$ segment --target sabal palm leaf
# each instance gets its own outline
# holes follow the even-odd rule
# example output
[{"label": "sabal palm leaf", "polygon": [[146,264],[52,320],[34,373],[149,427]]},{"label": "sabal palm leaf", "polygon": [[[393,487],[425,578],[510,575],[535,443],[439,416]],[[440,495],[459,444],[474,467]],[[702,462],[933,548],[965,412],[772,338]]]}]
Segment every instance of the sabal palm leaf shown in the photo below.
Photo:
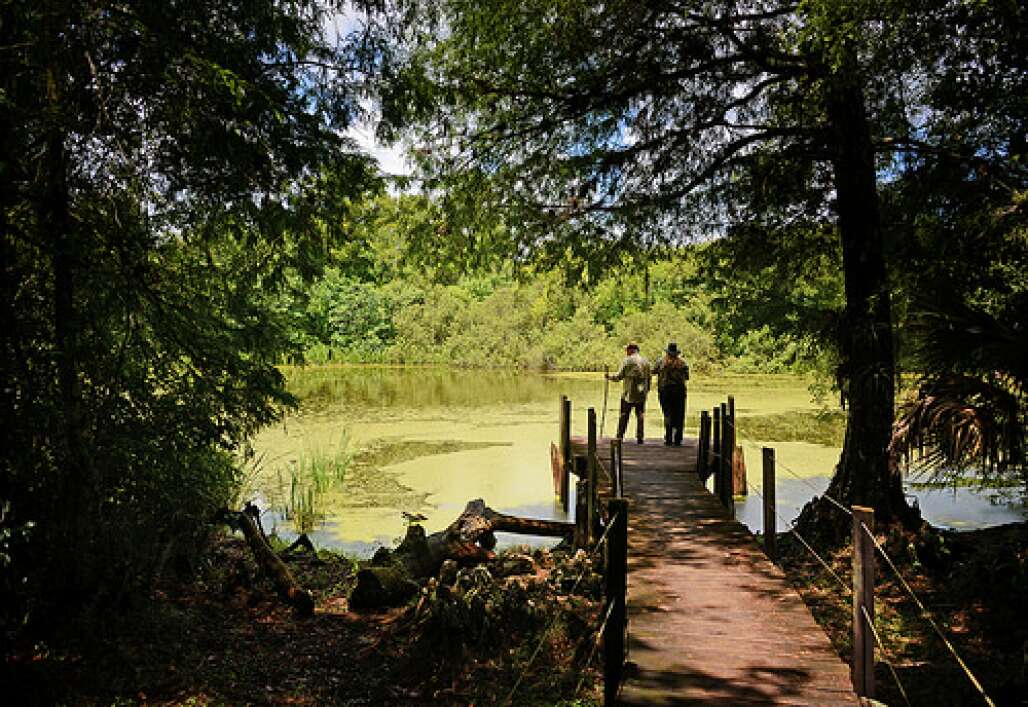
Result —
[{"label": "sabal palm leaf", "polygon": [[1028,329],[1025,322],[1006,323],[989,313],[960,302],[946,302],[924,310],[913,319],[911,329],[915,346],[915,355],[922,370],[927,375],[943,376],[952,373],[979,375],[997,373],[1008,379],[1008,383],[1023,391],[1028,378]]},{"label": "sabal palm leaf", "polygon": [[1023,399],[1000,381],[991,382],[967,375],[952,375],[929,382],[914,401],[905,405],[894,427],[891,450],[898,455],[911,456],[915,449],[919,452],[918,465],[930,470],[937,476],[944,476],[972,466],[982,467],[986,472],[994,470],[1001,473],[1024,465]]},{"label": "sabal palm leaf", "polygon": [[918,397],[903,406],[894,427],[891,451],[908,459],[914,449],[920,452],[918,464],[930,470],[938,477],[956,473],[968,467],[980,467],[987,476],[992,470],[1001,473],[1025,468],[1025,446],[1026,384],[1028,380],[1028,332],[1023,322],[1006,323],[989,313],[960,301],[941,301],[915,318],[912,331],[922,375]]}]

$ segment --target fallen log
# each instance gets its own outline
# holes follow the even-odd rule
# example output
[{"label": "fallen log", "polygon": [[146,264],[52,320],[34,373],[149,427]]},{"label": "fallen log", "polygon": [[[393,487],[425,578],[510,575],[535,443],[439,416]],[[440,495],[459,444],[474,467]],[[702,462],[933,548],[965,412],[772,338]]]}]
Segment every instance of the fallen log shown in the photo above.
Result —
[{"label": "fallen log", "polygon": [[306,533],[302,533],[287,547],[281,551],[280,556],[284,557],[302,549],[317,557],[317,550],[309,538]]},{"label": "fallen log", "polygon": [[488,507],[481,498],[469,502],[458,518],[445,529],[427,536],[421,525],[413,524],[409,526],[405,537],[395,550],[379,550],[371,565],[358,572],[356,585],[350,597],[350,606],[354,608],[375,608],[394,605],[412,595],[419,588],[415,580],[435,575],[445,560],[452,559],[463,565],[489,561],[495,558],[496,532],[506,532],[554,537],[571,537],[574,533],[574,523],[523,518],[499,513]]},{"label": "fallen log", "polygon": [[312,615],[314,608],[314,599],[310,592],[302,588],[296,581],[283,561],[272,549],[258,527],[251,512],[247,510],[238,512],[225,510],[221,514],[223,520],[242,532],[258,564],[272,580],[280,597],[302,615]]}]

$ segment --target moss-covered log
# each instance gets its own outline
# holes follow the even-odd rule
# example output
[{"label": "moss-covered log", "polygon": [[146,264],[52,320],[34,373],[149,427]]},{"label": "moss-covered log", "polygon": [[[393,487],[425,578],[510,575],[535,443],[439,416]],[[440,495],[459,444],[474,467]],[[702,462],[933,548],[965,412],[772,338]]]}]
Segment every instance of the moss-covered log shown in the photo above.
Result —
[{"label": "moss-covered log", "polygon": [[435,575],[445,560],[452,559],[463,565],[489,561],[495,557],[493,550],[496,544],[495,532],[504,532],[555,537],[570,537],[574,531],[574,525],[570,523],[525,518],[499,513],[488,507],[481,498],[469,502],[458,518],[445,529],[427,536],[420,525],[410,525],[403,541],[394,551],[379,550],[371,565],[358,573],[357,584],[349,599],[352,608],[374,608],[393,605],[407,598],[416,587],[414,580]]}]

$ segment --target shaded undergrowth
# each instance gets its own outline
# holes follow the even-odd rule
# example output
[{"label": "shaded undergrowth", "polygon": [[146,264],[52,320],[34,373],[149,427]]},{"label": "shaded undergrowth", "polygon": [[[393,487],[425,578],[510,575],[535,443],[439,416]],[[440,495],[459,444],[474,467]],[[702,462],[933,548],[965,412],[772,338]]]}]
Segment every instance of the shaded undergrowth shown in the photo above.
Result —
[{"label": "shaded undergrowth", "polygon": [[[1023,705],[1028,699],[1028,620],[1028,522],[966,532],[940,531],[925,525],[917,532],[892,529],[878,536],[902,575],[997,705]],[[911,705],[957,705],[984,704],[983,699],[891,569],[880,557],[876,558],[875,624],[886,650],[876,650],[877,699],[893,706],[906,703],[886,662],[892,663]],[[843,586],[789,535],[780,536],[782,566],[845,661],[852,658],[852,604]],[[851,586],[852,552],[849,544],[823,555],[843,584]]]},{"label": "shaded undergrowth", "polygon": [[238,705],[434,705],[501,704],[510,694],[514,705],[595,705],[599,675],[586,661],[599,608],[600,580],[587,557],[545,550],[506,553],[491,565],[460,569],[450,566],[441,576],[429,579],[410,603],[381,612],[351,612],[347,597],[355,582],[358,562],[330,552],[300,553],[288,562],[299,582],[313,592],[318,606],[312,618],[298,618],[276,598],[268,580],[260,575],[243,540],[221,536],[189,577],[167,578],[151,593],[120,607],[95,607],[75,620],[30,637],[9,633],[12,647],[5,651],[0,687],[17,705]]}]

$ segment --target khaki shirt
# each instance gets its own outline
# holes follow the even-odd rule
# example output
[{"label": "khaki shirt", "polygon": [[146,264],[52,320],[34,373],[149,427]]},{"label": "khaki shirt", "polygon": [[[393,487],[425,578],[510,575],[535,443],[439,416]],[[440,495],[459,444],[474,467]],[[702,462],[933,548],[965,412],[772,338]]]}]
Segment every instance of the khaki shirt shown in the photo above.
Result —
[{"label": "khaki shirt", "polygon": [[622,398],[625,402],[632,403],[644,402],[650,387],[651,369],[648,361],[637,352],[624,359],[617,373],[611,376],[611,380],[618,381],[623,379],[623,393]]},{"label": "khaki shirt", "polygon": [[657,382],[658,388],[664,388],[670,386],[684,386],[689,377],[689,367],[683,358],[665,355],[661,359],[657,361],[653,368],[653,373],[657,375]]}]

